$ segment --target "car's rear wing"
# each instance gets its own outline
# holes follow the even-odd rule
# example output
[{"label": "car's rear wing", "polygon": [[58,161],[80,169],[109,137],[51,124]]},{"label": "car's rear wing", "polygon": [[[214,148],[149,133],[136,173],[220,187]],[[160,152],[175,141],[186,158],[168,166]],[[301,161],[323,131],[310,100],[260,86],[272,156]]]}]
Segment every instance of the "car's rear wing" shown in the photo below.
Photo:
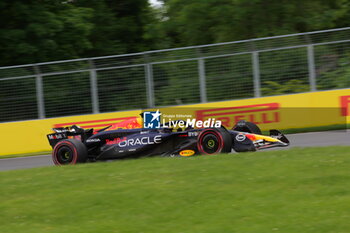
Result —
[{"label": "car's rear wing", "polygon": [[52,148],[60,141],[66,139],[73,137],[76,139],[80,139],[82,142],[86,142],[84,141],[93,134],[93,129],[85,130],[79,126],[73,125],[69,127],[63,127],[55,128],[51,129],[56,133],[48,134],[47,137],[49,142]]}]

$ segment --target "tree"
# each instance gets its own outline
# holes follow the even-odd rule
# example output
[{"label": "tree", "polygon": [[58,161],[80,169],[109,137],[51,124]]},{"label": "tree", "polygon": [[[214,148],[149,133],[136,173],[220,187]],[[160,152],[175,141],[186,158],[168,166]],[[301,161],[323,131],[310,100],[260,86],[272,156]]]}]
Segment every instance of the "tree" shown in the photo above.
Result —
[{"label": "tree", "polygon": [[0,66],[9,65],[40,62],[54,60],[73,58],[78,58],[86,50],[92,47],[87,37],[91,33],[92,26],[89,20],[92,16],[92,9],[81,7],[74,7],[70,4],[64,3],[60,1],[49,1],[45,0],[37,1],[25,1],[16,0],[12,1],[2,1],[0,4],[0,22],[2,22],[0,29],[0,56],[1,54]]},{"label": "tree", "polygon": [[286,0],[168,0],[163,2],[166,10],[163,17],[165,20],[161,23],[165,32],[172,40],[173,45],[180,46],[196,45],[245,39],[309,31],[332,28],[338,25],[344,26],[349,25],[345,19],[349,14],[349,0],[311,0],[307,1],[299,0],[290,1]]},{"label": "tree", "polygon": [[137,52],[147,50],[152,47],[150,39],[145,37],[147,25],[149,25],[154,19],[152,11],[147,0],[122,0],[118,1],[106,0],[97,1],[93,0],[77,0],[73,2],[74,6],[94,9],[94,13],[91,22],[93,25],[92,33],[88,36],[92,44],[92,48],[84,55],[89,56],[98,56]]},{"label": "tree", "polygon": [[12,1],[0,1],[0,22],[2,22],[0,29],[0,54],[2,58],[0,62],[0,66],[28,63],[44,62],[46,61],[108,55],[137,52],[151,49],[156,37],[147,36],[146,31],[150,24],[155,22],[154,14],[147,0],[123,0],[119,1],[105,0],[98,1],[90,0],[59,1],[57,0],[31,0],[27,1],[16,0]]}]

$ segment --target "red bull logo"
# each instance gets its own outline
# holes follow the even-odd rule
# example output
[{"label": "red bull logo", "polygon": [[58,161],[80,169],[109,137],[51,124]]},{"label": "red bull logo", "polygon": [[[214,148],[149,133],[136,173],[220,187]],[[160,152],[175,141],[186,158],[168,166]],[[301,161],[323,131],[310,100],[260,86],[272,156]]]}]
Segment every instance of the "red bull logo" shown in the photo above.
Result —
[{"label": "red bull logo", "polygon": [[196,116],[198,120],[204,120],[208,118],[215,118],[216,120],[220,120],[225,127],[231,127],[237,123],[238,121],[243,120],[249,121],[259,125],[262,124],[266,124],[280,122],[280,107],[279,103],[267,103],[265,104],[261,104],[251,105],[232,107],[220,108],[216,108],[201,110],[196,111]]},{"label": "red bull logo", "polygon": [[127,138],[125,137],[121,138],[110,139],[112,140],[108,139],[106,141],[106,145],[111,145],[118,144],[122,142],[127,140]]}]

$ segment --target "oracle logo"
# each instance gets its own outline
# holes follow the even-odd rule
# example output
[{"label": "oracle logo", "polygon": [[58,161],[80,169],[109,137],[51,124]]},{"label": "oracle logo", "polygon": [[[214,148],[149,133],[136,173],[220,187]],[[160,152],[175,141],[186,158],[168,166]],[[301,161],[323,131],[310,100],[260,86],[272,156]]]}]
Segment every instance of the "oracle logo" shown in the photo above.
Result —
[{"label": "oracle logo", "polygon": [[157,144],[161,143],[162,140],[161,135],[157,135],[153,137],[146,137],[134,138],[123,140],[120,142],[118,144],[119,147],[136,146],[147,145]]}]

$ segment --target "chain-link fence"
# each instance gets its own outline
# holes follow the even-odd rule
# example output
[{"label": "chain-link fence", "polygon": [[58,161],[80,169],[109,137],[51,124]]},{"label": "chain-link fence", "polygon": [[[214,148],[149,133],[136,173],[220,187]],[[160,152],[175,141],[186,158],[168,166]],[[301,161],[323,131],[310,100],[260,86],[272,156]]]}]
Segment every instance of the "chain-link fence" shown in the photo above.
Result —
[{"label": "chain-link fence", "polygon": [[7,67],[0,67],[0,122],[105,112],[154,107],[237,99],[314,91],[346,88],[350,88],[350,28],[337,29],[231,42],[130,54],[53,62]]}]

